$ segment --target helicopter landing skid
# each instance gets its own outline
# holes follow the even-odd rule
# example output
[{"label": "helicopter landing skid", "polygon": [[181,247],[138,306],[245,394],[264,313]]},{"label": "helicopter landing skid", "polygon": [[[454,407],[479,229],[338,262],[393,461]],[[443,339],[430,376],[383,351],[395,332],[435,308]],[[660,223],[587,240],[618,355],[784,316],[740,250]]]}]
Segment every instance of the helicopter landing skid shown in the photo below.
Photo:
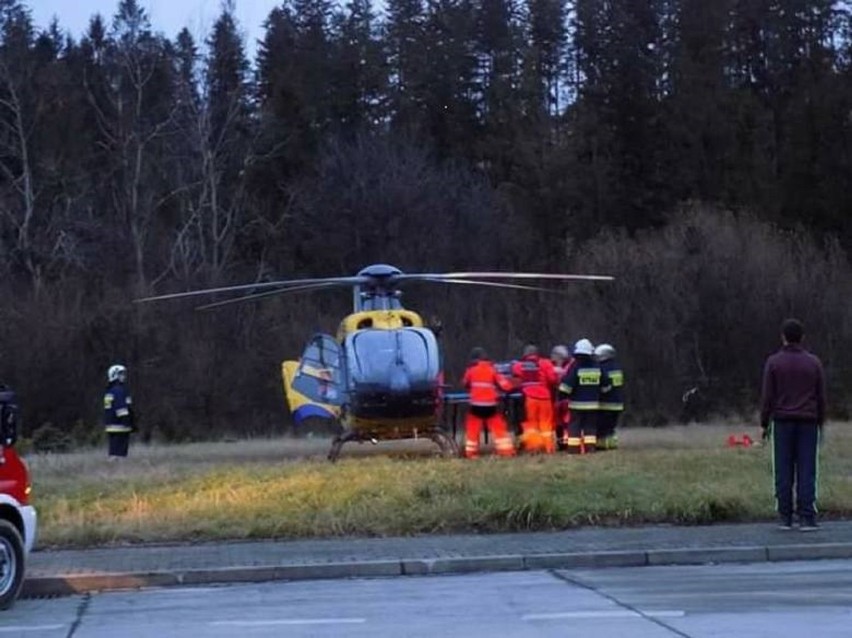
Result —
[{"label": "helicopter landing skid", "polygon": [[[458,445],[454,437],[441,429],[437,428],[426,435],[439,447],[442,457],[447,458],[459,457],[460,453]],[[353,431],[349,431],[334,438],[331,449],[328,455],[328,460],[334,463],[338,460],[343,446],[345,443],[356,441],[360,443],[369,442],[375,445],[379,442],[377,439],[372,437],[366,438]]]}]

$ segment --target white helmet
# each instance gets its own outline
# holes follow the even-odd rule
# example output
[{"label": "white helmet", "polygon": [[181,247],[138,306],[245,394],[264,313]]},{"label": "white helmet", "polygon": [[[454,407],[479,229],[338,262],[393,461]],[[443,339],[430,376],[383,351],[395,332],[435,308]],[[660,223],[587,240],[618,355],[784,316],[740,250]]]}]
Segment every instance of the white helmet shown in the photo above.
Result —
[{"label": "white helmet", "polygon": [[584,338],[576,342],[574,346],[574,355],[587,355],[592,356],[594,353],[594,347],[590,340]]},{"label": "white helmet", "polygon": [[594,353],[597,359],[602,362],[612,359],[616,356],[616,352],[613,346],[609,344],[600,344],[595,348]]},{"label": "white helmet", "polygon": [[108,370],[107,376],[110,383],[117,381],[121,381],[122,382],[126,380],[126,367],[122,365],[118,364],[113,364]]}]

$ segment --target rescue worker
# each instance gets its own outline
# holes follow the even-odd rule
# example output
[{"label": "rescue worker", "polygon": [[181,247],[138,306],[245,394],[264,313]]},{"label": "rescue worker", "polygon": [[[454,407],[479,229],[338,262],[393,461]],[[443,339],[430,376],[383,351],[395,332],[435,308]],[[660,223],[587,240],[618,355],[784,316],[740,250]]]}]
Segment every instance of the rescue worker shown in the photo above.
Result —
[{"label": "rescue worker", "polygon": [[609,344],[600,344],[595,349],[595,357],[601,369],[600,410],[598,414],[597,429],[597,450],[609,450],[618,448],[618,441],[616,430],[619,418],[624,410],[624,397],[623,393],[624,379],[623,371],[616,360],[616,352],[613,346]]},{"label": "rescue worker", "polygon": [[559,388],[560,396],[567,398],[571,416],[568,428],[567,450],[569,454],[591,453],[595,451],[597,443],[597,415],[600,405],[601,370],[594,358],[594,346],[588,339],[580,339],[574,346],[575,363],[564,377]]},{"label": "rescue worker", "polygon": [[524,397],[524,408],[525,416],[522,427],[521,447],[529,452],[541,451],[549,454],[555,452],[553,390],[558,386],[559,378],[550,360],[539,356],[538,349],[534,344],[527,344],[524,349],[522,358],[512,365],[512,376],[519,380],[522,393]]},{"label": "rescue worker", "polygon": [[499,391],[510,392],[513,388],[511,382],[503,376],[499,374],[483,348],[477,347],[471,352],[471,362],[462,379],[462,385],[470,392],[469,407],[465,422],[466,436],[464,456],[470,459],[478,458],[480,437],[483,423],[487,426],[494,440],[497,454],[506,457],[515,455],[515,448],[504,417],[500,409]]},{"label": "rescue worker", "polygon": [[125,366],[116,363],[107,370],[108,384],[104,397],[104,424],[108,439],[108,455],[111,460],[128,456],[130,434],[135,431],[131,396],[126,386],[127,372]]},{"label": "rescue worker", "polygon": [[567,446],[568,431],[567,426],[570,419],[570,412],[567,406],[567,401],[560,400],[558,389],[559,384],[575,361],[570,355],[568,348],[564,345],[558,345],[553,347],[550,358],[555,370],[558,380],[553,392],[554,408],[554,428],[558,450],[565,450]]}]

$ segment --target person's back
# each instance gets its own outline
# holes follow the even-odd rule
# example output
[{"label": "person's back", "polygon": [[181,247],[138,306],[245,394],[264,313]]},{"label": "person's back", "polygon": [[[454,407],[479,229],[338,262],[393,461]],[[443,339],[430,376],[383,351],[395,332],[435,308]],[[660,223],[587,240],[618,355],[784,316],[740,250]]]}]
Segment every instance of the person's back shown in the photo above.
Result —
[{"label": "person's back", "polygon": [[767,358],[763,410],[764,416],[773,419],[822,422],[824,418],[825,402],[822,364],[818,358],[803,348],[800,343],[785,344],[778,352]]},{"label": "person's back", "polygon": [[471,362],[466,370],[461,383],[469,392],[469,407],[465,422],[465,446],[464,457],[471,459],[479,457],[479,441],[483,422],[490,429],[494,439],[497,453],[502,456],[512,456],[515,452],[512,440],[506,429],[506,424],[499,407],[500,391],[509,392],[512,388],[511,382],[498,373],[494,365],[488,358],[484,349],[478,347],[473,349],[471,356]]}]

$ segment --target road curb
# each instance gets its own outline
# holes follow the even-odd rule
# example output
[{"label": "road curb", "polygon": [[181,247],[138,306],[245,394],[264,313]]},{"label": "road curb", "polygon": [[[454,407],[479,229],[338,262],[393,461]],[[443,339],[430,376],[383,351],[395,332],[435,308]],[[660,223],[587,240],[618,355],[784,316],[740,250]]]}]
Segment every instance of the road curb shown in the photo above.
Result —
[{"label": "road curb", "polygon": [[428,559],[421,558],[349,562],[232,567],[142,572],[68,574],[29,577],[25,582],[21,596],[32,598],[56,597],[93,592],[161,587],[255,582],[462,574],[543,569],[578,569],[620,567],[738,563],[852,558],[852,543],[826,543],[820,544],[718,548],[694,548],[511,555],[477,556]]}]

